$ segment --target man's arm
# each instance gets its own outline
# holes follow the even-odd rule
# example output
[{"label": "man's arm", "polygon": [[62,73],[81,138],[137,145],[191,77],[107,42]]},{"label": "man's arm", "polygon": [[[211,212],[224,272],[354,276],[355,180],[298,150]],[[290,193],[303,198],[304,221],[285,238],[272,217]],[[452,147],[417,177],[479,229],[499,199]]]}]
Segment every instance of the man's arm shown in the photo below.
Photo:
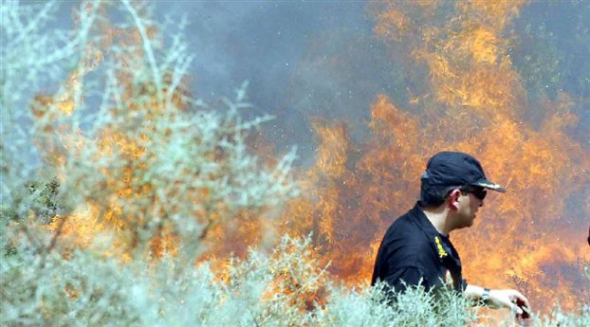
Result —
[{"label": "man's arm", "polygon": [[495,309],[500,308],[508,308],[517,314],[518,317],[524,318],[528,318],[530,311],[530,305],[528,299],[518,291],[510,289],[499,289],[489,290],[489,295],[486,295],[486,289],[482,287],[473,285],[468,285],[464,292],[465,298],[475,301],[480,300],[487,296],[489,296],[486,302],[487,306]]}]

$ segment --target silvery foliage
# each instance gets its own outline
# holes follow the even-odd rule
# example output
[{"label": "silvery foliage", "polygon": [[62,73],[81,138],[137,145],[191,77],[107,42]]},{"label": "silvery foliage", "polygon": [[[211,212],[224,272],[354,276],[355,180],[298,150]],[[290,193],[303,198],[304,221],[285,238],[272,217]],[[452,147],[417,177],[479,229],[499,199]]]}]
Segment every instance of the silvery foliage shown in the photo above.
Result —
[{"label": "silvery foliage", "polygon": [[331,326],[455,326],[475,325],[477,317],[474,310],[470,309],[471,303],[448,288],[435,293],[425,292],[423,288],[410,288],[404,293],[399,293],[394,296],[394,300],[387,300],[384,294],[385,284],[379,284],[374,287],[357,290],[350,290],[333,288],[331,298],[324,311],[317,316],[322,325]]},{"label": "silvery foliage", "polygon": [[[42,6],[32,6],[21,4],[17,1],[3,1],[0,5],[0,29],[2,44],[0,48],[1,71],[0,82],[2,87],[0,95],[1,110],[0,129],[0,146],[1,156],[0,169],[2,176],[0,183],[0,191],[1,203],[3,207],[15,204],[15,190],[38,171],[40,164],[35,158],[38,152],[32,144],[33,123],[34,118],[28,107],[33,95],[57,80],[64,77],[64,68],[75,54],[78,40],[62,30],[51,30],[43,31],[43,27],[51,22],[57,9],[55,2]],[[89,28],[84,25],[83,30]]]},{"label": "silvery foliage", "polygon": [[[247,108],[245,85],[237,91],[234,100],[225,99],[223,108],[212,108],[188,95],[182,84],[192,61],[180,36],[164,40],[152,36],[157,24],[149,19],[149,7],[123,0],[119,3],[97,1],[83,2],[77,10],[75,26],[71,31],[52,27],[59,1],[33,2],[3,1],[0,6],[2,38],[2,136],[1,191],[2,201],[1,238],[3,258],[0,268],[2,275],[2,323],[9,325],[43,325],[45,321],[57,325],[147,324],[159,325],[167,312],[176,311],[171,317],[183,316],[179,309],[167,309],[160,302],[165,298],[182,299],[184,290],[195,291],[187,294],[186,313],[211,307],[221,289],[214,286],[207,266],[195,269],[192,264],[209,229],[232,220],[243,210],[261,214],[267,209],[281,205],[285,199],[298,194],[289,172],[296,153],[290,152],[271,167],[259,162],[245,144],[248,133],[273,117],[267,116],[245,120],[240,112]],[[23,189],[30,180],[58,175],[61,202],[58,224],[67,222],[69,215],[88,205],[96,208],[97,224],[102,223],[114,211],[132,245],[131,253],[136,260],[125,266],[99,254],[101,247],[110,251],[115,235],[106,233],[90,250],[60,251],[60,227],[52,235],[34,214],[33,206],[43,194],[43,187],[33,187],[29,194]],[[163,227],[180,239],[178,255],[150,265],[146,260],[150,242]],[[99,47],[111,37],[101,26],[110,22],[106,12],[128,18],[116,26],[119,30],[134,30],[140,42],[113,45],[108,51]],[[177,281],[183,282],[181,289],[172,289]],[[62,105],[70,106],[71,113],[64,112]],[[39,101],[39,93],[50,100]],[[181,325],[172,318],[171,323]]]},{"label": "silvery foliage", "polygon": [[[276,268],[304,265],[304,269],[292,271],[292,278],[310,277],[311,282],[322,273],[311,266],[297,261],[304,259],[301,255],[287,256],[265,254],[252,251],[248,259],[232,261],[231,271],[227,275],[228,283],[220,282],[206,263],[193,268],[177,257],[165,257],[156,264],[137,260],[123,266],[113,260],[104,260],[87,251],[78,251],[67,261],[56,255],[48,255],[45,259],[45,267],[41,272],[28,255],[21,252],[9,257],[0,264],[3,274],[1,321],[3,326],[41,325],[72,326],[294,326],[309,319],[310,314],[293,305],[297,300],[298,293],[288,294],[274,293],[274,298],[263,301],[263,293],[276,289]],[[284,238],[274,253],[291,251],[300,254],[308,249],[309,242]]]},{"label": "silvery foliage", "polygon": [[[301,240],[284,237],[272,254],[251,250],[247,260],[234,259],[230,263],[228,272],[222,276],[214,274],[207,263],[189,268],[180,257],[164,257],[155,264],[144,261],[136,260],[126,265],[100,258],[88,251],[76,251],[68,261],[53,253],[46,257],[45,269],[41,272],[34,260],[40,258],[21,251],[4,259],[0,264],[3,279],[0,283],[2,295],[2,325],[109,326],[321,326],[479,326],[475,311],[469,308],[470,304],[450,291],[442,291],[437,297],[418,288],[397,296],[394,305],[387,304],[380,286],[358,290],[353,290],[331,284],[325,278],[325,270],[320,270],[310,251],[310,238]],[[535,318],[535,326],[588,326],[590,311],[586,308],[583,312],[566,314],[556,309],[550,317]],[[320,291],[324,287],[326,294],[326,304],[303,308],[301,299],[307,294]],[[293,292],[287,292],[293,284],[298,286]],[[502,325],[513,326],[512,320]]]},{"label": "silvery foliage", "polygon": [[[26,216],[31,206],[14,192],[34,176],[60,176],[60,195],[64,216],[87,203],[98,209],[99,223],[113,211],[141,244],[150,239],[155,231],[166,228],[182,235],[185,253],[195,255],[195,249],[187,248],[198,243],[212,226],[225,222],[241,210],[260,210],[279,205],[297,192],[289,173],[295,156],[294,150],[282,157],[274,167],[265,167],[248,148],[245,142],[249,132],[272,118],[268,115],[249,120],[242,119],[241,111],[250,106],[246,101],[245,84],[236,93],[235,100],[224,99],[225,108],[212,108],[188,95],[182,80],[188,74],[191,58],[181,37],[173,36],[165,40],[151,35],[159,26],[148,18],[150,8],[124,0],[119,3],[95,1],[81,3],[73,32],[48,27],[59,2],[37,3],[2,2],[2,38],[8,42],[2,49],[3,69],[2,92],[2,206],[14,208],[18,216]],[[103,30],[107,23],[120,30],[133,30],[139,41],[118,44],[113,42],[107,50],[100,48],[113,34]],[[105,15],[113,12],[129,19],[116,25]],[[49,92],[53,96],[42,105],[34,96]],[[65,104],[76,109],[66,115],[59,107]]]},{"label": "silvery foliage", "polygon": [[590,303],[587,303],[581,306],[578,310],[571,312],[564,312],[558,305],[553,309],[551,313],[545,316],[538,316],[534,317],[534,321],[533,326],[562,326],[583,327],[590,326]]},{"label": "silvery foliage", "polygon": [[[330,283],[324,270],[314,258],[309,239],[283,237],[274,251],[251,250],[247,259],[231,259],[224,275],[214,274],[211,261],[193,265],[205,228],[232,220],[234,212],[245,209],[265,211],[297,193],[288,174],[294,154],[290,152],[271,169],[259,164],[244,144],[247,132],[270,118],[242,120],[240,112],[246,107],[244,88],[240,89],[233,101],[226,100],[227,111],[213,109],[188,96],[182,99],[192,110],[176,110],[175,93],[191,62],[180,36],[171,37],[171,44],[164,48],[148,36],[148,27],[157,25],[127,1],[108,4],[130,19],[124,22],[140,31],[142,62],[128,67],[116,59],[137,53],[137,45],[113,46],[98,68],[79,63],[88,59],[88,44],[101,41],[95,26],[106,19],[99,8],[107,2],[84,2],[80,8],[77,25],[73,32],[50,27],[59,2],[33,2],[3,1],[0,5],[2,39],[1,148],[0,286],[0,326],[421,326],[464,326],[476,319],[465,300],[450,293],[444,293],[437,299],[419,289],[399,295],[394,305],[387,305],[379,287],[353,290]],[[138,250],[134,260],[124,264],[115,258],[102,255],[117,236],[107,233],[95,247],[61,251],[58,232],[48,233],[45,227],[48,221],[34,216],[58,214],[65,218],[83,203],[119,203],[122,217],[141,217],[145,224],[128,223],[127,229],[138,231],[139,244],[146,244],[158,226],[176,229],[183,241],[180,254],[153,260]],[[108,131],[117,131],[135,142],[145,137],[149,156],[130,157],[128,153],[116,149],[108,153],[92,140],[108,136]],[[580,313],[566,314],[557,309],[550,317],[536,318],[540,326],[589,326],[590,315],[586,306]],[[47,147],[70,142],[67,135],[79,135],[78,142],[84,146],[66,154],[57,166],[46,163]],[[116,181],[125,179],[125,169],[134,165],[140,166],[131,186],[134,191],[149,184],[140,197],[117,198],[112,192],[123,186]],[[49,92],[56,101],[45,108],[42,116],[32,114],[33,97],[40,92]],[[65,97],[74,102],[76,110],[70,116],[59,113],[58,102]],[[42,187],[43,183],[26,184],[32,179],[52,177],[59,176],[60,187]],[[207,194],[206,201],[192,201],[194,189]],[[79,77],[76,84],[63,83],[73,72]],[[132,83],[124,85],[119,78],[122,74]],[[195,220],[194,212],[204,213]],[[134,111],[139,106],[148,111]]]}]

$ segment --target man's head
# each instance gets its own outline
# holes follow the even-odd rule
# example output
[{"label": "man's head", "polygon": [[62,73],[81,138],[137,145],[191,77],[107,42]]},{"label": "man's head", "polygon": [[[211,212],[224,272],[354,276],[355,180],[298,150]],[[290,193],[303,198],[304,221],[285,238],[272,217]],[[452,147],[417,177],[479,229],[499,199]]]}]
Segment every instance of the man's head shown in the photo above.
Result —
[{"label": "man's head", "polygon": [[458,227],[466,227],[471,225],[478,209],[482,205],[488,189],[500,192],[505,192],[505,189],[499,185],[488,180],[479,161],[473,157],[467,154],[459,152],[441,152],[431,157],[427,164],[426,171],[422,174],[421,181],[421,192],[420,203],[422,207],[429,208],[435,208],[440,206],[447,202],[457,211],[458,221]]}]

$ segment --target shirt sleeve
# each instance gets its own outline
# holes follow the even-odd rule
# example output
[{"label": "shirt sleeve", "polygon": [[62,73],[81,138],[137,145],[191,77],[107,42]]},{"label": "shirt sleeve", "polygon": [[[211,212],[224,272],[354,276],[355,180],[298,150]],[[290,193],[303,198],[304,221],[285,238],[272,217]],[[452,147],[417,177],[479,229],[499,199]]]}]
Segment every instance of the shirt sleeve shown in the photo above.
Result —
[{"label": "shirt sleeve", "polygon": [[422,272],[419,268],[410,266],[411,267],[404,267],[399,269],[385,278],[385,281],[394,292],[401,292],[405,291],[408,286],[416,286],[421,285],[427,290],[429,290],[431,286],[429,282]]},{"label": "shirt sleeve", "polygon": [[468,283],[466,279],[462,279],[461,284],[461,291],[463,291],[464,292],[468,285]]}]

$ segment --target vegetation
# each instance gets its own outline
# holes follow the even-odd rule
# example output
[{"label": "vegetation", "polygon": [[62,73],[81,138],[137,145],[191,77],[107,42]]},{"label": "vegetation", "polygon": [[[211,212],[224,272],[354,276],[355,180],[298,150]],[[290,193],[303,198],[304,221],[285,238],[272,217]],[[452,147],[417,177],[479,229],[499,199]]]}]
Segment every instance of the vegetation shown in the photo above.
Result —
[{"label": "vegetation", "polygon": [[[437,296],[416,289],[398,296],[393,306],[385,303],[380,287],[351,289],[333,282],[310,245],[310,238],[281,237],[278,241],[265,234],[264,222],[277,218],[285,202],[299,194],[291,173],[294,151],[271,163],[261,162],[248,146],[248,133],[273,117],[244,120],[240,112],[247,109],[245,85],[236,92],[235,100],[224,99],[223,106],[211,107],[190,95],[184,81],[191,61],[180,35],[162,39],[166,27],[150,20],[149,8],[124,0],[120,2],[84,2],[75,13],[77,25],[72,32],[50,28],[57,2],[22,3],[7,1],[0,5],[2,37],[2,101],[0,251],[0,325],[5,326],[371,326],[459,326],[482,323],[480,309],[449,291]],[[251,236],[273,245],[251,248],[243,259],[226,254],[237,249],[217,244],[231,241],[231,230],[246,224],[260,224],[259,234]],[[590,309],[586,306],[578,312],[564,313],[557,308],[551,316],[534,318],[538,326],[590,326]],[[127,17],[123,22],[110,21],[111,15]],[[216,251],[225,252],[225,259],[208,255]]]}]

